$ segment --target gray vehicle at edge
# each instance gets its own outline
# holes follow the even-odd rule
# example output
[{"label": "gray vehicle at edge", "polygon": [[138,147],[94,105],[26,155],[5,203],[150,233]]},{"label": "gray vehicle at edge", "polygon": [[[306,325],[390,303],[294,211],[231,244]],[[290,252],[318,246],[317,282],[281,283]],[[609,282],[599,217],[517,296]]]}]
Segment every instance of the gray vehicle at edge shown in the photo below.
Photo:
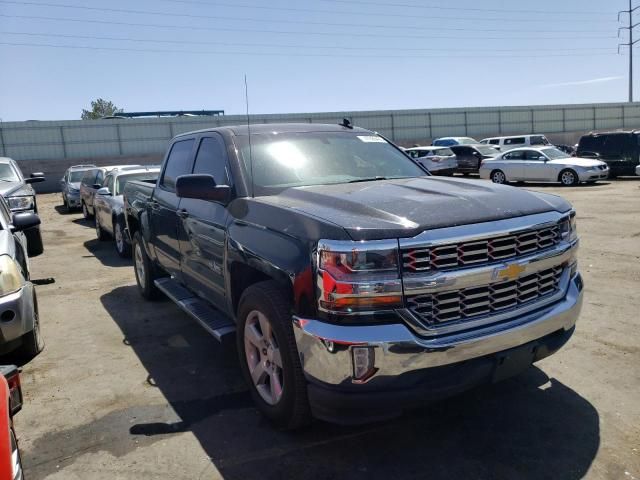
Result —
[{"label": "gray vehicle at edge", "polygon": [[102,241],[110,238],[114,240],[116,250],[120,256],[125,258],[130,256],[130,241],[125,232],[126,228],[125,222],[123,193],[126,182],[133,180],[148,180],[155,181],[159,173],[159,166],[150,166],[144,167],[135,166],[110,171],[105,178],[101,188],[97,190],[94,197],[93,208],[97,238]]},{"label": "gray vehicle at edge", "polygon": [[68,168],[61,179],[60,183],[63,205],[70,211],[77,208],[81,208],[80,189],[81,181],[85,173],[89,170],[97,168],[96,165],[90,164],[84,165],[75,165]]},{"label": "gray vehicle at edge", "polygon": [[39,225],[40,221],[39,217],[33,212],[11,213],[4,198],[0,196],[0,353],[4,354],[17,349],[27,356],[32,357],[36,355],[43,349],[44,345],[40,332],[37,298],[34,285],[30,282],[29,258],[41,254],[41,245],[30,246],[23,232]]},{"label": "gray vehicle at edge", "polygon": [[306,424],[312,416],[340,423],[356,423],[386,418],[480,384],[513,376],[561,348],[573,334],[582,303],[583,283],[577,268],[578,243],[572,206],[559,196],[457,178],[432,177],[392,144],[370,131],[342,126],[310,124],[252,125],[250,137],[246,126],[224,127],[179,135],[172,140],[157,183],[129,182],[125,188],[126,225],[133,239],[134,269],[140,293],[149,300],[162,291],[217,339],[225,340],[237,330],[236,343],[242,372],[258,409],[281,428],[294,428]]}]

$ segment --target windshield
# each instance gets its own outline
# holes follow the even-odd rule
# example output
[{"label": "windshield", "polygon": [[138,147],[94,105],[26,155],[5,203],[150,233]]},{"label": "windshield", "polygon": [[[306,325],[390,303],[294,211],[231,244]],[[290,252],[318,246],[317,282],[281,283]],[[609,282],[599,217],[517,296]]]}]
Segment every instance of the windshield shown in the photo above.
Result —
[{"label": "windshield", "polygon": [[74,170],[76,171],[71,171],[69,174],[68,182],[71,183],[77,183],[81,181],[86,171],[82,170]]},{"label": "windshield", "polygon": [[236,137],[247,173],[253,170],[255,194],[264,195],[274,194],[285,188],[299,186],[322,185],[381,179],[402,178],[428,175],[400,151],[379,136],[365,133],[325,132],[305,132],[303,133],[263,134],[251,135],[251,148],[253,167],[248,163],[250,158],[248,136]]},{"label": "windshield", "polygon": [[550,145],[550,143],[546,138],[545,136],[540,135],[538,136],[531,136],[530,140],[530,144],[533,145]]},{"label": "windshield", "polygon": [[545,148],[547,149],[542,149],[541,152],[545,154],[548,158],[552,160],[559,159],[568,158],[572,158],[570,155],[556,148]]},{"label": "windshield", "polygon": [[494,156],[498,155],[499,151],[496,148],[487,146],[479,146],[475,148],[477,149],[477,151],[486,156]]},{"label": "windshield", "polygon": [[116,180],[116,183],[114,195],[120,195],[124,190],[125,185],[128,181],[139,180],[156,180],[159,174],[159,171],[149,171],[151,172],[135,173],[136,174],[119,175]]},{"label": "windshield", "polygon": [[464,145],[471,144],[476,144],[479,142],[473,138],[469,137],[461,137],[456,140],[458,140],[458,144]]},{"label": "windshield", "polygon": [[8,181],[12,182],[16,182],[20,181],[20,179],[15,171],[11,165],[7,163],[2,163],[0,166],[0,180]]}]

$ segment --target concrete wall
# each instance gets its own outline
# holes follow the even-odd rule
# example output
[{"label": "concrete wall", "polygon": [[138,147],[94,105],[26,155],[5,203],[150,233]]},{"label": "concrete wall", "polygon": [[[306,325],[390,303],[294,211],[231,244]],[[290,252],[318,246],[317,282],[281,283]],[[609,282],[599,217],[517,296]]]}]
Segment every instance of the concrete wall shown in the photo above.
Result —
[{"label": "concrete wall", "polygon": [[[590,131],[640,128],[640,103],[610,103],[598,104],[405,110],[251,115],[251,123],[301,122],[306,123],[336,123],[348,117],[355,125],[377,131],[401,145],[408,146],[415,144],[428,145],[435,138],[442,136],[471,136],[479,139],[490,136],[541,133],[556,143],[575,144],[580,135]],[[241,115],[216,117],[185,117],[75,121],[36,121],[0,123],[0,156],[9,156],[19,161],[24,172],[43,171],[53,179],[39,185],[39,191],[52,189],[68,165],[79,163],[112,164],[121,163],[154,163],[159,161],[170,139],[178,133],[212,127],[246,123],[246,117]]]}]

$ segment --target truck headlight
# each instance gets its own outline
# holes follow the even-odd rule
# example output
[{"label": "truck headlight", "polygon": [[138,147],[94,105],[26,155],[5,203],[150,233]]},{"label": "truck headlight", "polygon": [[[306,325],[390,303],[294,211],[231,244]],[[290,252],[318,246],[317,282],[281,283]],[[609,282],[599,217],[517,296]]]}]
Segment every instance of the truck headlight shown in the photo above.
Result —
[{"label": "truck headlight", "polygon": [[377,241],[361,242],[321,240],[318,245],[317,263],[319,296],[319,307],[321,311],[337,314],[370,314],[386,310],[392,310],[402,306],[402,290],[398,264],[398,247],[396,241]]},{"label": "truck headlight", "polygon": [[7,199],[9,206],[12,211],[30,210],[34,208],[34,197],[31,195],[27,196],[20,196],[8,197]]},{"label": "truck headlight", "polygon": [[562,240],[569,241],[573,241],[577,239],[576,214],[573,210],[569,215],[569,216],[564,218],[560,223],[560,233]]},{"label": "truck headlight", "polygon": [[6,295],[14,292],[18,290],[23,286],[24,280],[19,266],[14,259],[7,255],[0,255],[0,296]]}]

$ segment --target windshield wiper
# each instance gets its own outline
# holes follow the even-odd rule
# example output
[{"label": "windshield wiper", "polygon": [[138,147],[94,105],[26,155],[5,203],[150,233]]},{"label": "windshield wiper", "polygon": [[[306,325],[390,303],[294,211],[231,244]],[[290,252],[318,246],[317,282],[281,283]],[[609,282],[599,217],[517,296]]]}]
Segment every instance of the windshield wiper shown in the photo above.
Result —
[{"label": "windshield wiper", "polygon": [[387,177],[381,176],[374,176],[376,177],[363,178],[349,181],[346,183],[355,183],[372,181],[387,180]]},{"label": "windshield wiper", "polygon": [[10,183],[14,183],[15,181],[15,180],[0,178],[0,181]]}]

